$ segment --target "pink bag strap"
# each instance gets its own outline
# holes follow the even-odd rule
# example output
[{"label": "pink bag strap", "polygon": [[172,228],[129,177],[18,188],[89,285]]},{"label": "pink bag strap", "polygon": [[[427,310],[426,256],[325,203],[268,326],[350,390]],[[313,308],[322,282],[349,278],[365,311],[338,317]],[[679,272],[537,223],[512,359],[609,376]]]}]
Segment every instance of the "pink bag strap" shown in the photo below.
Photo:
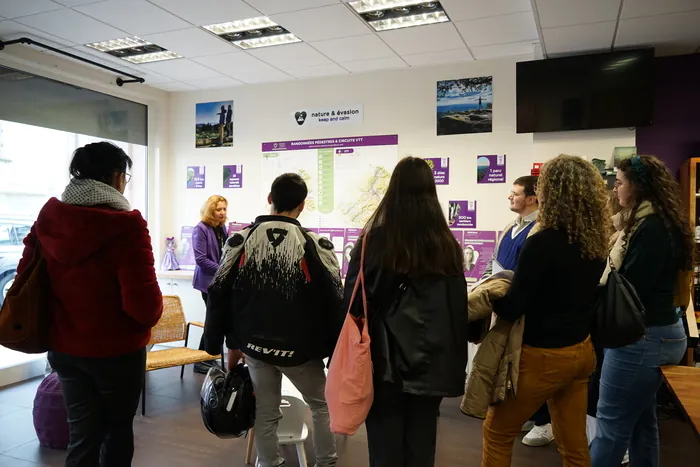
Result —
[{"label": "pink bag strap", "polygon": [[360,268],[357,279],[354,286],[353,291],[349,305],[348,314],[355,301],[356,295],[359,287],[361,287],[362,299],[363,311],[364,319],[367,320],[367,300],[365,286],[364,267],[365,257],[365,253],[367,241],[367,234],[364,234],[362,240],[361,255],[360,264]]}]

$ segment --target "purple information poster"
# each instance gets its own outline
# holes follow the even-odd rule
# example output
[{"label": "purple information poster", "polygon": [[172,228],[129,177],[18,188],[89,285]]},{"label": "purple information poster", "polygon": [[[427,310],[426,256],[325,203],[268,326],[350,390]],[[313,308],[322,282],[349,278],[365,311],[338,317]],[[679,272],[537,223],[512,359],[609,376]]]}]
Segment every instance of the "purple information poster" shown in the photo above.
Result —
[{"label": "purple information poster", "polygon": [[360,235],[363,229],[357,228],[349,228],[345,230],[345,236],[343,250],[342,272],[342,276],[345,277],[347,273],[350,260],[350,254],[355,246]]},{"label": "purple information poster", "polygon": [[482,155],[477,157],[477,183],[481,184],[506,183],[506,155]]},{"label": "purple information poster", "polygon": [[243,165],[225,165],[223,168],[223,188],[228,189],[243,188],[243,182],[242,178],[243,174]]},{"label": "purple information poster", "polygon": [[426,158],[425,160],[431,168],[433,172],[434,180],[436,185],[449,185],[449,158]]},{"label": "purple information poster", "polygon": [[192,242],[192,236],[194,227],[188,226],[182,226],[179,247],[180,247],[179,262],[181,270],[194,270],[195,266],[195,260]]},{"label": "purple information poster", "polygon": [[463,200],[461,201],[449,201],[448,208],[448,223],[451,228],[463,229],[466,228],[476,228],[477,222],[476,201],[469,201]]},{"label": "purple information poster", "polygon": [[230,236],[235,232],[239,232],[249,225],[249,224],[234,222],[230,222],[228,226],[228,233],[227,231],[228,236]]},{"label": "purple information poster", "polygon": [[468,230],[464,232],[462,246],[464,256],[465,268],[465,276],[468,282],[475,282],[481,279],[494,252],[497,233],[494,231],[472,231]]},{"label": "purple information poster", "polygon": [[187,189],[205,189],[205,166],[187,166]]}]

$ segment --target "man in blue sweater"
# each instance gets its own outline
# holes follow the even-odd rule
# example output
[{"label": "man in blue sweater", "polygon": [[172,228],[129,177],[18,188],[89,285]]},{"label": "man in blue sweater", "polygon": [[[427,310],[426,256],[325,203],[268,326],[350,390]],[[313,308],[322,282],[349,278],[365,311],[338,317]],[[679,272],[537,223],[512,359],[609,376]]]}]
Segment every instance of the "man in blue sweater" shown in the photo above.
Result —
[{"label": "man in blue sweater", "polygon": [[[537,176],[524,176],[517,179],[514,183],[509,198],[511,210],[519,216],[506,226],[499,238],[499,242],[483,276],[490,276],[494,271],[494,260],[498,263],[499,267],[505,270],[515,270],[520,252],[528,236],[535,232],[538,210],[536,191]],[[534,447],[547,445],[554,439],[549,411],[546,403],[536,413],[523,427],[523,431],[529,431],[523,439],[523,444]]]},{"label": "man in blue sweater", "polygon": [[500,236],[493,255],[484,273],[484,277],[490,276],[493,272],[493,264],[495,260],[503,270],[514,270],[523,245],[536,223],[538,211],[537,198],[535,192],[537,177],[533,176],[525,176],[517,179],[514,183],[508,198],[510,202],[510,210],[518,215],[517,219],[507,225]]}]

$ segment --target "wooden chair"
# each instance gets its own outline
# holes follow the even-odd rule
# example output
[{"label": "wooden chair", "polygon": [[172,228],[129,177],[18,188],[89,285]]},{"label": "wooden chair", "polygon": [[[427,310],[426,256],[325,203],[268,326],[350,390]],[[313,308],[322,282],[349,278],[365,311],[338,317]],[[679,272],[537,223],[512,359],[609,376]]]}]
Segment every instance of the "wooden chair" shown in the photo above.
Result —
[{"label": "wooden chair", "polygon": [[[184,366],[221,358],[221,368],[225,368],[223,352],[219,355],[213,356],[204,351],[187,348],[191,325],[204,328],[204,324],[200,322],[186,322],[181,299],[177,296],[169,296],[163,296],[163,304],[164,308],[162,316],[156,325],[152,329],[152,335],[149,344],[153,345],[183,341],[185,346],[147,352],[146,372],[173,367],[181,366],[180,380],[184,377]],[[146,405],[146,378],[144,374],[142,393],[142,415],[145,415]]]}]

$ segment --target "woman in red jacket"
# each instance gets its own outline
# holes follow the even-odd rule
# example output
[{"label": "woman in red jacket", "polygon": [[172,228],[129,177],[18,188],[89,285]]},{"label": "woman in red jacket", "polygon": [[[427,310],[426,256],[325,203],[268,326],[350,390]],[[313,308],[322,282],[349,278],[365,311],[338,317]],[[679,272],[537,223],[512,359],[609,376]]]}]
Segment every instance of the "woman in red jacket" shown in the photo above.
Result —
[{"label": "woman in red jacket", "polygon": [[61,380],[70,426],[70,439],[66,467],[130,466],[133,455],[133,424],[144,377],[146,351],[151,329],[158,321],[163,309],[162,296],[156,279],[152,247],[146,222],[138,211],[132,211],[123,193],[127,183],[132,162],[123,150],[107,142],[88,144],[75,151],[70,167],[71,180],[60,200],[53,198],[43,207],[25,242],[25,249],[17,273],[22,272],[33,256],[37,243],[41,244],[50,279],[51,349],[47,357]]}]

